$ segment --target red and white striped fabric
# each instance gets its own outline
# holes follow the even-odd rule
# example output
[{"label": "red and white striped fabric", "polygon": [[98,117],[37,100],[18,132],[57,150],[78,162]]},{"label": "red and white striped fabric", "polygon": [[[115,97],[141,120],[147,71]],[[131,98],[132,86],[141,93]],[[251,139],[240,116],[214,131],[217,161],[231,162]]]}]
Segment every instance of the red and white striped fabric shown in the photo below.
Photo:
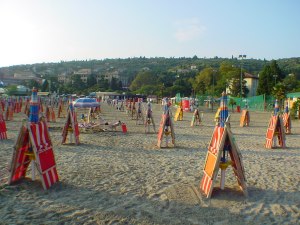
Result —
[{"label": "red and white striped fabric", "polygon": [[158,132],[157,139],[157,146],[160,147],[161,147],[161,143],[163,138],[163,135],[166,123],[167,117],[168,116],[170,115],[164,114],[163,114],[161,118],[161,119]]},{"label": "red and white striped fabric", "polygon": [[282,117],[283,121],[283,125],[285,129],[285,132],[288,134],[292,133],[291,132],[291,122],[290,113],[283,113]]},{"label": "red and white striped fabric", "polygon": [[55,112],[54,111],[53,107],[51,107],[50,110],[51,118],[52,122],[56,122]]},{"label": "red and white striped fabric", "polygon": [[204,174],[201,181],[200,186],[200,190],[205,194],[207,198],[209,198],[211,193],[213,181],[212,181],[211,177],[209,177],[205,172]]},{"label": "red and white striped fabric", "polygon": [[56,168],[55,158],[54,155],[51,141],[49,136],[48,129],[46,122],[42,121],[38,123],[34,123],[30,124],[30,128],[32,136],[33,141],[36,149],[36,155],[37,159],[35,160],[39,163],[40,170],[42,177],[42,181],[44,189],[48,189],[49,188],[55,183],[59,180]]},{"label": "red and white striped fabric", "polygon": [[286,126],[288,122],[288,120],[289,114],[287,113],[283,113],[282,116],[283,121],[283,125]]},{"label": "red and white striped fabric", "polygon": [[13,107],[12,104],[9,108],[8,116],[8,120],[12,121],[13,119],[14,109],[13,111]]},{"label": "red and white striped fabric", "polygon": [[276,116],[272,116],[270,119],[268,129],[266,135],[266,142],[265,147],[269,149],[271,149],[273,145],[273,140],[276,127],[276,125],[278,117]]},{"label": "red and white striped fabric", "polygon": [[6,107],[6,111],[4,113],[4,120],[8,121],[12,121],[13,119],[13,106],[11,105],[7,105]]},{"label": "red and white striped fabric", "polygon": [[284,148],[286,147],[285,140],[285,134],[282,120],[281,119],[279,116],[272,116],[270,120],[269,125],[266,136],[266,143],[265,147],[271,149],[273,146],[273,141],[275,133],[275,131],[278,138],[278,143],[280,147]]},{"label": "red and white striped fabric", "polygon": [[25,103],[24,110],[24,114],[29,115],[29,111],[30,107],[29,104],[29,100],[26,100]]},{"label": "red and white striped fabric", "polygon": [[50,111],[48,106],[46,106],[45,115],[47,122],[50,122]]},{"label": "red and white striped fabric", "polygon": [[40,112],[44,112],[43,105],[40,99],[39,102],[39,110]]},{"label": "red and white striped fabric", "polygon": [[62,101],[60,101],[58,107],[58,109],[57,116],[58,114],[57,118],[61,118],[66,116],[65,106]]},{"label": "red and white striped fabric", "polygon": [[79,134],[80,134],[77,120],[77,116],[75,111],[73,111],[71,112],[73,127],[75,138],[76,145],[77,144],[79,144]]},{"label": "red and white striped fabric", "polygon": [[[10,184],[19,180],[20,179],[25,177],[27,169],[31,161],[29,157],[25,152],[27,152],[29,147],[29,134],[28,129],[24,126],[22,126],[19,135],[17,139],[16,147],[14,152],[13,157],[10,168],[10,173],[11,171],[10,177],[8,183]],[[18,148],[19,144],[23,144],[20,147],[19,146]]]},{"label": "red and white striped fabric", "polygon": [[62,143],[61,141],[62,144],[66,143],[67,133],[68,135],[68,130],[70,122],[67,121],[64,126],[62,133]]},{"label": "red and white striped fabric", "polygon": [[72,111],[68,110],[68,113],[65,125],[64,126],[62,134],[62,144],[66,143],[66,139],[68,134],[68,131],[69,127],[72,127],[73,133],[69,134],[71,135],[74,135],[75,140],[75,144],[80,144],[79,140],[79,136],[80,134],[77,120],[77,116],[75,111]]},{"label": "red and white striped fabric", "polygon": [[19,101],[16,101],[14,107],[14,112],[17,113],[21,112],[21,106]]},{"label": "red and white striped fabric", "polygon": [[[219,152],[219,151],[223,149],[219,149],[224,131],[225,128],[223,127],[216,126],[214,130],[212,138],[210,144],[208,148],[209,153],[207,154],[211,154],[211,153],[216,156]],[[207,198],[209,198],[211,194],[213,186],[213,177],[210,177],[204,170],[204,174],[201,181],[200,186],[201,191],[205,194]]]},{"label": "red and white striped fabric", "polygon": [[0,102],[0,107],[2,110],[3,111],[4,111],[5,105],[5,101],[3,100],[1,101]]},{"label": "red and white striped fabric", "polygon": [[282,119],[278,116],[278,120],[276,130],[277,130],[278,140],[279,145],[281,148],[285,148],[286,147],[285,138],[285,132]]},{"label": "red and white striped fabric", "polygon": [[0,140],[7,139],[7,130],[5,121],[2,119],[1,118],[1,114],[0,116]]},{"label": "red and white striped fabric", "polygon": [[20,105],[20,113],[22,110],[23,102],[22,98],[19,99]]},{"label": "red and white striped fabric", "polygon": [[215,156],[218,152],[218,148],[220,144],[221,139],[224,131],[224,127],[222,127],[216,126],[214,130],[212,139],[208,150],[214,154]]},{"label": "red and white striped fabric", "polygon": [[43,150],[47,150],[49,147],[50,145],[52,149],[51,142],[51,141],[48,134],[47,126],[45,122],[42,121],[38,123],[34,123],[30,124],[30,128],[32,133],[32,137],[34,141],[35,147],[36,145],[37,150],[41,151]]},{"label": "red and white striped fabric", "polygon": [[58,109],[58,113],[57,111],[58,117],[59,119],[61,117],[62,107],[61,102],[59,102]]},{"label": "red and white striped fabric", "polygon": [[5,139],[7,139],[7,130],[5,120],[4,121],[2,108],[0,105],[0,140]]}]

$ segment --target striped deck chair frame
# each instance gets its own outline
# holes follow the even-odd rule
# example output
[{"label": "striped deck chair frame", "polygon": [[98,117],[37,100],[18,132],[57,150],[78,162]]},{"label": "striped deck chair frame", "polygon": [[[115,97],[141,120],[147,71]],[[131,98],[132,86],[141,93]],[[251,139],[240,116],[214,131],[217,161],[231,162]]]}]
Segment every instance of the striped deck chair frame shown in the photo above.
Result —
[{"label": "striped deck chair frame", "polygon": [[291,119],[289,111],[287,114],[286,112],[282,114],[283,125],[285,129],[285,133],[287,134],[291,134]]},{"label": "striped deck chair frame", "polygon": [[240,119],[240,127],[249,126],[250,120],[250,114],[248,110],[245,109],[243,110],[242,111]]},{"label": "striped deck chair frame", "polygon": [[[146,111],[145,109],[145,118],[146,118],[144,123],[145,127],[145,133],[147,133],[147,129],[149,125],[150,126],[152,124],[154,132],[156,132],[155,125],[155,123],[153,117],[152,111],[147,109]],[[150,123],[147,121],[150,120]]]},{"label": "striped deck chair frame", "polygon": [[29,158],[30,157],[24,153],[28,151],[29,145],[30,145],[29,140],[29,131],[26,125],[22,123],[22,125],[19,132],[16,143],[14,147],[13,154],[9,170],[10,174],[8,182],[9,185],[25,177],[26,175],[27,169],[31,161]]},{"label": "striped deck chair frame", "polygon": [[50,107],[50,117],[52,122],[56,122],[56,119],[55,112],[53,107],[54,106]]},{"label": "striped deck chair frame", "polygon": [[73,132],[69,135],[74,135],[75,144],[78,145],[80,144],[79,137],[80,134],[78,125],[77,118],[75,110],[72,111],[68,109],[68,112],[66,122],[63,129],[62,134],[62,142],[60,143],[65,144],[66,142],[67,136],[69,132],[68,129],[71,125]]},{"label": "striped deck chair frame", "polygon": [[231,159],[232,165],[233,170],[237,180],[239,186],[246,196],[248,195],[245,175],[244,168],[242,160],[242,156],[235,142],[229,126],[227,121],[224,128],[216,126],[215,128],[209,145],[203,170],[203,175],[202,179],[200,183],[200,191],[208,198],[210,198],[212,193],[215,181],[219,170],[220,162],[226,140],[228,141],[231,147],[229,153]]},{"label": "striped deck chair frame", "polygon": [[285,133],[283,123],[281,117],[280,117],[277,115],[272,115],[269,122],[268,128],[266,134],[266,139],[265,148],[271,149],[274,147],[273,144],[273,140],[277,135],[279,147],[284,148],[286,147],[285,140]]},{"label": "striped deck chair frame", "polygon": [[0,140],[7,139],[7,133],[6,122],[2,119],[1,118],[1,114],[0,116]]},{"label": "striped deck chair frame", "polygon": [[178,107],[175,113],[174,120],[175,121],[182,121],[183,119],[183,111],[182,107]]},{"label": "striped deck chair frame", "polygon": [[195,109],[193,114],[191,122],[191,126],[198,125],[196,124],[201,125],[201,119],[200,114],[198,109]]},{"label": "striped deck chair frame", "polygon": [[248,196],[247,185],[244,168],[243,162],[242,155],[233,137],[231,130],[226,127],[226,131],[230,142],[231,147],[231,151],[229,151],[230,157],[231,158],[233,171],[237,179],[239,187],[243,192],[245,196]]},{"label": "striped deck chair frame", "polygon": [[220,161],[225,140],[224,130],[225,128],[217,126],[216,125],[208,148],[208,149],[203,170],[203,175],[202,179],[200,183],[200,191],[208,198],[210,198],[212,193],[213,188],[215,179],[217,175],[219,168]]},{"label": "striped deck chair frame", "polygon": [[169,116],[169,124],[171,132],[171,141],[174,147],[175,147],[175,136],[174,127],[172,121],[172,116],[170,111],[169,114],[164,114],[163,112],[162,117],[160,123],[159,129],[158,132],[157,141],[157,145],[160,149],[161,147],[161,146],[164,134],[164,128],[166,124],[167,119]]},{"label": "striped deck chair frame", "polygon": [[55,158],[54,154],[51,140],[48,132],[48,128],[46,122],[42,121],[38,123],[33,123],[23,124],[20,129],[20,130],[14,150],[11,164],[10,169],[10,175],[8,183],[11,184],[25,177],[29,165],[31,161],[30,157],[26,153],[31,147],[35,157],[35,165],[41,179],[44,190],[48,189],[55,183],[59,181],[56,166]]},{"label": "striped deck chair frame", "polygon": [[49,106],[46,106],[45,113],[45,115],[47,122],[50,122],[50,110]]},{"label": "striped deck chair frame", "polygon": [[30,130],[29,134],[32,141],[32,146],[34,151],[39,174],[41,178],[43,186],[45,190],[50,188],[53,184],[59,181],[56,166],[55,158],[53,150],[52,144],[48,130],[47,123],[43,121],[38,122],[40,123],[31,123],[29,128]]},{"label": "striped deck chair frame", "polygon": [[5,139],[7,139],[7,132],[6,123],[4,119],[3,114],[2,106],[0,104],[0,140]]}]

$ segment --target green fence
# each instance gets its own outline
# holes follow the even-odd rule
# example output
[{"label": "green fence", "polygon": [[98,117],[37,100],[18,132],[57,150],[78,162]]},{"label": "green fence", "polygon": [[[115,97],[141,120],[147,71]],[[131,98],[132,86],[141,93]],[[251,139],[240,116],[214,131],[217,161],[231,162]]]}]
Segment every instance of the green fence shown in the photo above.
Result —
[{"label": "green fence", "polygon": [[[272,111],[274,108],[275,99],[273,96],[259,95],[260,96],[255,96],[246,98],[242,98],[232,97],[229,96],[228,100],[228,104],[229,104],[231,98],[237,104],[233,106],[235,107],[240,106],[241,108],[242,109],[247,107],[249,110],[254,111]],[[211,99],[211,97],[207,95],[197,95],[196,98],[198,101],[199,106],[204,106],[206,101],[212,100]],[[181,97],[180,93],[176,93],[176,102],[180,102],[183,97]],[[219,103],[218,99],[215,99],[217,105]],[[227,105],[229,106],[227,107],[231,107],[231,105]]]},{"label": "green fence", "polygon": [[232,99],[237,103],[235,104],[239,106],[242,108],[246,108],[246,106],[247,106],[249,110],[256,111],[270,111],[274,109],[275,98],[273,96],[259,95],[260,96],[255,96],[246,98],[242,98],[230,97]]}]

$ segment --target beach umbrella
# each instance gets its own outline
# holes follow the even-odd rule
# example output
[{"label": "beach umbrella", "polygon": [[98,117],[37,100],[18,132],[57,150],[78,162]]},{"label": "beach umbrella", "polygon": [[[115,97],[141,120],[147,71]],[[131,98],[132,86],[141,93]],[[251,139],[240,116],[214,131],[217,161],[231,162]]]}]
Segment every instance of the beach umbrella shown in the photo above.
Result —
[{"label": "beach umbrella", "polygon": [[97,100],[93,98],[79,98],[74,101],[73,106],[77,108],[87,108],[98,107],[100,106],[99,102],[95,101]]}]

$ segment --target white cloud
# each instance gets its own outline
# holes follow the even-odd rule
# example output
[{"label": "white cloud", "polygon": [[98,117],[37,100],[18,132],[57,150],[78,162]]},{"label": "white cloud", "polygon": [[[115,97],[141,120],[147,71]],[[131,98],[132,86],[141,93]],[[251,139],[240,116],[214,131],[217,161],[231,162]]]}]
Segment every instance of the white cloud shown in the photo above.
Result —
[{"label": "white cloud", "polygon": [[198,38],[202,35],[203,35],[206,29],[206,27],[200,24],[200,21],[196,18],[191,18],[193,19],[188,19],[176,22],[175,25],[176,30],[174,35],[177,41],[182,42],[184,42],[194,40]]}]

